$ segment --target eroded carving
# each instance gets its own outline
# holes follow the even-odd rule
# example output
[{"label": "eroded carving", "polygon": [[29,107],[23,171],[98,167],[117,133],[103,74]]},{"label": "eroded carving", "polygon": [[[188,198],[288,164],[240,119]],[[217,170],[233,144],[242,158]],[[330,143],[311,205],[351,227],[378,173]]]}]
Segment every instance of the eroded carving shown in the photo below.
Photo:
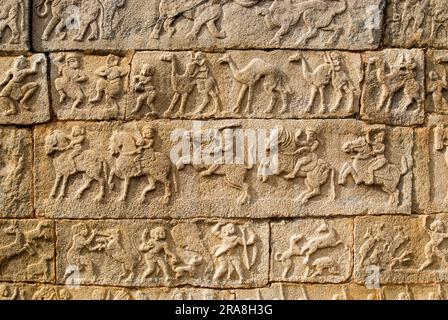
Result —
[{"label": "eroded carving", "polygon": [[389,206],[398,206],[400,203],[400,182],[402,178],[410,169],[409,163],[407,157],[403,156],[401,162],[401,166],[391,163],[385,156],[386,147],[385,142],[386,137],[384,129],[380,128],[368,128],[364,134],[366,135],[355,140],[345,142],[341,149],[352,157],[352,162],[346,162],[343,166],[340,173],[338,183],[342,185],[346,184],[348,176],[351,176],[357,185],[364,183],[367,186],[373,185],[381,187],[383,191],[389,195]]},{"label": "eroded carving", "polygon": [[[149,223],[132,222],[128,221],[127,228],[114,227],[110,223],[100,222],[94,226],[81,222],[60,225],[58,235],[72,239],[62,248],[66,254],[66,258],[61,258],[59,265],[64,267],[65,274],[60,273],[61,282],[69,278],[78,271],[82,283],[119,285],[170,284],[204,284],[225,286],[230,285],[241,285],[264,279],[266,275],[260,274],[255,279],[255,272],[267,269],[259,269],[260,259],[266,259],[265,253],[260,251],[266,240],[259,237],[261,230],[266,230],[266,225],[255,225],[244,222],[222,221],[187,221],[175,223],[153,222]],[[114,265],[117,269],[110,269],[109,265]],[[140,236],[134,239],[134,233]]]},{"label": "eroded carving", "polygon": [[[305,281],[332,282],[338,282],[347,277],[350,264],[349,252],[350,238],[350,232],[342,233],[343,221],[332,223],[325,221],[310,220],[310,224],[295,222],[289,223],[285,221],[283,223],[273,224],[274,250],[272,262],[273,264],[273,276],[277,279],[289,281],[301,280]],[[275,242],[287,242],[280,239],[290,236],[288,248],[282,247]],[[294,228],[300,226],[307,228],[300,233],[295,233]]]}]

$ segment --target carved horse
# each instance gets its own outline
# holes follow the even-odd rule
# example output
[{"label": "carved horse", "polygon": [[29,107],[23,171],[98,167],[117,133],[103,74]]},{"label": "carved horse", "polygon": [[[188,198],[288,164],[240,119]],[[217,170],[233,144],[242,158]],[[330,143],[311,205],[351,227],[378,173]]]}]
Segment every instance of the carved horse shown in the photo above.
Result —
[{"label": "carved horse", "polygon": [[107,180],[107,164],[104,158],[94,150],[90,150],[82,151],[82,153],[74,158],[72,158],[72,152],[66,149],[69,146],[70,142],[66,135],[62,131],[56,130],[46,137],[45,144],[46,155],[53,157],[53,163],[56,174],[54,185],[50,197],[55,198],[62,178],[62,184],[57,199],[65,198],[67,183],[69,177],[78,173],[83,173],[85,183],[76,191],[75,199],[80,199],[85,191],[89,188],[91,184],[94,180],[98,182],[100,190],[94,200],[99,201],[104,198],[105,184]]},{"label": "carved horse", "polygon": [[[177,161],[176,166],[178,170],[183,170],[186,165],[191,165],[197,173],[198,172],[201,176],[207,176],[214,175],[223,177],[225,184],[234,189],[241,191],[241,195],[238,200],[240,205],[252,202],[252,196],[249,184],[245,182],[247,172],[253,168],[253,165],[241,164],[222,164],[210,174],[209,171],[212,165],[200,164],[194,164],[195,155],[187,155],[182,157]],[[191,132],[187,132],[186,137],[191,142],[193,138]],[[201,153],[201,148],[197,151]]]},{"label": "carved horse", "polygon": [[[358,155],[367,153],[368,144],[363,137],[361,137],[355,140],[346,142],[342,147],[343,151],[351,155],[353,162],[346,162],[343,166],[339,178],[339,184],[344,185],[346,182],[349,175],[352,176],[356,184],[364,183],[369,180],[369,167],[372,163],[373,158],[361,159]],[[389,205],[397,207],[400,201],[400,193],[399,186],[401,179],[409,170],[409,165],[405,156],[403,156],[401,162],[401,168],[392,163],[388,162],[374,173],[374,180],[373,184],[381,187],[383,191],[389,195]]]},{"label": "carved horse", "polygon": [[[334,169],[332,169],[330,165],[321,159],[320,160],[316,154],[313,154],[313,158],[311,162],[301,168],[297,175],[298,177],[305,178],[305,185],[307,189],[298,196],[297,200],[303,204],[307,203],[312,198],[320,194],[321,192],[321,187],[327,182],[330,177],[334,177]],[[278,138],[278,163],[275,171],[270,174],[285,177],[283,176],[292,172],[293,172],[295,165],[300,156],[296,151],[297,147],[294,136],[291,131],[283,127],[279,127]],[[262,160],[258,169],[258,178],[264,182],[267,182],[269,175],[267,172],[267,167],[272,167],[272,159],[266,158]],[[334,199],[335,193],[334,178],[331,179],[332,198]],[[270,143],[267,143],[268,152],[270,148]]]},{"label": "carved horse", "polygon": [[117,177],[125,181],[122,190],[119,200],[124,201],[127,197],[130,180],[133,178],[145,176],[149,183],[141,193],[140,201],[144,202],[147,193],[156,189],[156,182],[161,182],[164,186],[165,193],[163,199],[163,204],[168,204],[172,196],[171,183],[169,178],[170,172],[173,176],[173,180],[175,192],[177,192],[177,183],[174,171],[169,157],[163,153],[157,152],[149,159],[145,159],[141,160],[141,170],[139,171],[134,160],[141,150],[138,150],[135,139],[130,133],[124,132],[119,132],[115,131],[112,135],[110,139],[109,149],[112,155],[118,155],[110,171],[108,182],[111,189],[114,188],[113,178]]}]

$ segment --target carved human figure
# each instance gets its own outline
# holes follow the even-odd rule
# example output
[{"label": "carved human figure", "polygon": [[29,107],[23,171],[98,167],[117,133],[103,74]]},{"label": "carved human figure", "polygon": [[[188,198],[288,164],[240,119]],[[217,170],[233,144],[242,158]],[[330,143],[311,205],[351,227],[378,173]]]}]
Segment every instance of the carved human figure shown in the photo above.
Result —
[{"label": "carved human figure", "polygon": [[448,100],[445,98],[444,93],[448,88],[448,83],[446,75],[441,76],[435,71],[431,71],[429,74],[429,79],[428,90],[432,95],[435,111],[440,112],[448,112]]},{"label": "carved human figure", "polygon": [[163,184],[165,193],[161,200],[164,204],[168,204],[172,195],[170,176],[171,174],[173,179],[174,191],[177,192],[177,181],[173,172],[170,158],[165,153],[159,152],[155,152],[152,147],[153,143],[153,129],[146,125],[141,132],[136,125],[133,133],[125,131],[115,131],[110,138],[109,149],[112,155],[118,155],[110,170],[108,177],[108,182],[111,189],[115,188],[114,177],[118,177],[124,181],[121,194],[117,200],[121,201],[125,201],[128,195],[129,186],[131,178],[145,176],[147,180],[147,185],[143,190],[140,197],[140,201],[144,203],[147,193],[156,189],[156,183],[159,182]]},{"label": "carved human figure", "polygon": [[0,300],[14,300],[18,299],[19,295],[19,291],[17,287],[16,287],[13,289],[4,284],[0,284]]},{"label": "carved human figure", "polygon": [[4,198],[13,200],[14,201],[18,200],[17,191],[20,187],[22,181],[25,168],[25,162],[26,156],[24,153],[24,137],[19,131],[13,131],[8,135],[4,132],[0,130],[0,135],[2,135],[4,140],[0,142],[0,160],[3,167],[0,173],[0,188]]},{"label": "carved human figure", "polygon": [[141,109],[141,108],[146,106],[148,108],[148,112],[146,113],[146,117],[153,117],[157,116],[157,112],[155,111],[154,104],[157,94],[156,90],[153,83],[153,70],[150,65],[144,64],[141,69],[140,73],[132,77],[131,84],[131,90],[138,95],[136,104],[134,108],[131,112],[131,114],[137,114]]},{"label": "carved human figure", "polygon": [[118,101],[121,97],[123,93],[123,81],[124,77],[129,73],[125,68],[120,67],[120,57],[112,54],[108,54],[106,61],[106,65],[97,69],[95,73],[99,78],[96,83],[96,96],[89,100],[90,103],[96,103],[100,102],[104,99],[109,107],[114,111],[118,112],[119,108]]},{"label": "carved human figure", "polygon": [[23,0],[4,0],[0,7],[0,39],[1,41],[4,33],[8,28],[11,32],[11,37],[9,40],[9,44],[18,44],[20,40],[21,33],[25,31],[25,8]]},{"label": "carved human figure", "polygon": [[251,229],[244,226],[239,226],[240,233],[239,235],[234,223],[219,222],[211,228],[211,233],[220,239],[221,243],[213,247],[211,251],[212,256],[216,259],[216,268],[213,276],[213,280],[222,280],[224,276],[230,281],[233,271],[235,271],[238,277],[239,283],[243,282],[245,270],[249,271],[254,263],[256,257],[249,257],[248,248],[249,247],[254,245],[256,241],[256,235]]},{"label": "carved human figure", "polygon": [[308,130],[307,138],[304,140],[300,140],[304,131],[299,129],[294,133],[280,125],[277,129],[277,135],[271,135],[265,145],[267,152],[272,152],[271,148],[274,144],[272,139],[275,139],[275,144],[278,148],[278,159],[275,157],[268,157],[261,159],[257,174],[259,180],[266,183],[271,175],[282,177],[288,180],[294,177],[303,177],[306,188],[307,189],[300,193],[296,200],[302,204],[306,204],[310,199],[321,194],[321,187],[330,180],[331,184],[331,198],[335,199],[335,186],[332,179],[328,179],[334,177],[334,170],[326,161],[322,159],[314,152],[321,143],[312,129]]},{"label": "carved human figure", "polygon": [[142,277],[142,281],[152,275],[158,270],[162,272],[166,281],[170,281],[170,265],[177,263],[177,256],[170,250],[165,229],[162,227],[157,227],[148,232],[148,228],[143,232],[139,251],[143,253],[146,264],[146,269]]},{"label": "carved human figure", "polygon": [[85,256],[86,252],[94,251],[95,249],[92,245],[94,241],[97,234],[97,230],[95,229],[89,230],[89,227],[84,223],[79,223],[72,226],[72,238],[70,248],[68,249],[66,259],[67,263],[67,267],[64,275],[64,279],[67,280],[73,273],[78,271],[80,273],[89,272],[94,280],[96,276],[94,268],[94,264],[92,260]]},{"label": "carved human figure", "polygon": [[423,225],[430,237],[430,239],[426,245],[424,250],[426,259],[423,263],[419,268],[419,272],[420,271],[424,270],[435,263],[439,259],[444,262],[448,257],[448,255],[440,248],[445,239],[448,239],[448,233],[446,229],[446,226],[441,220],[437,218],[428,226],[428,216],[423,217]]},{"label": "carved human figure", "polygon": [[352,141],[345,142],[341,150],[351,155],[352,163],[347,162],[343,166],[340,173],[338,182],[341,186],[345,184],[349,175],[352,176],[356,184],[377,185],[381,186],[383,191],[390,195],[389,204],[393,206],[398,206],[400,199],[400,193],[399,184],[402,177],[408,172],[409,168],[407,157],[403,155],[400,168],[394,164],[392,164],[384,157],[385,147],[385,133],[383,129],[368,128],[364,136]]},{"label": "carved human figure", "polygon": [[272,113],[279,99],[281,100],[282,106],[279,112],[284,114],[288,109],[288,98],[292,91],[289,85],[289,81],[288,77],[279,67],[260,58],[254,58],[243,68],[239,68],[235,62],[229,54],[226,54],[217,61],[220,63],[229,65],[233,77],[241,86],[241,87],[237,102],[232,111],[238,113],[243,106],[242,103],[247,93],[247,98],[245,108],[244,108],[246,112],[250,112],[253,105],[255,86],[261,81],[266,94],[270,97],[270,103],[264,112],[268,114]]},{"label": "carved human figure", "polygon": [[317,137],[317,133],[313,130],[308,129],[306,132],[306,136],[305,140],[300,140],[300,135],[295,137],[297,148],[296,153],[300,156],[295,164],[294,168],[292,172],[284,177],[289,180],[295,178],[300,171],[302,167],[307,165],[313,161],[316,156],[314,152],[316,151],[320,144],[320,142]]},{"label": "carved human figure", "polygon": [[345,67],[342,57],[338,52],[332,52],[327,56],[328,62],[332,67],[331,79],[333,88],[336,94],[336,100],[334,105],[330,111],[337,111],[341,104],[342,100],[346,95],[347,99],[348,112],[354,112],[354,96],[355,88]]},{"label": "carved human figure", "polygon": [[415,102],[417,105],[417,110],[422,109],[423,100],[421,96],[422,89],[415,77],[415,71],[417,65],[412,57],[407,57],[403,54],[398,59],[397,63],[388,65],[389,72],[386,74],[387,63],[383,60],[376,58],[371,58],[368,62],[366,73],[369,75],[376,74],[376,80],[381,87],[381,93],[378,104],[376,106],[377,111],[382,111],[383,109],[387,112],[391,111],[393,99],[400,90],[403,90],[403,97],[399,104],[401,111],[406,112],[411,105]]},{"label": "carved human figure", "polygon": [[29,62],[25,56],[19,56],[15,61],[12,68],[6,71],[4,79],[0,83],[0,88],[2,88],[0,92],[0,100],[5,101],[9,108],[4,114],[7,115],[15,115],[18,111],[18,106],[19,106],[26,110],[30,109],[27,103],[32,96],[37,92],[40,86],[39,82],[33,81],[28,81],[29,77],[39,73],[38,65],[44,62],[44,58],[40,57],[33,62],[31,67],[29,67]]},{"label": "carved human figure", "polygon": [[[447,149],[448,143],[448,131],[443,124],[438,124],[434,129],[434,145],[435,151],[442,152],[445,150],[444,158],[446,167],[448,168],[448,147]],[[448,190],[447,193],[445,197],[444,202],[448,203]]]},{"label": "carved human figure", "polygon": [[84,102],[86,97],[83,88],[83,84],[89,80],[85,72],[81,70],[82,60],[82,56],[74,52],[66,55],[62,54],[56,57],[54,61],[58,68],[58,76],[55,80],[55,87],[60,96],[59,102],[63,104],[67,97],[74,101],[70,109],[73,112]]},{"label": "carved human figure", "polygon": [[[218,176],[223,177],[223,181],[230,187],[239,191],[241,195],[238,199],[238,203],[242,205],[248,203],[252,200],[251,187],[245,180],[249,170],[253,168],[253,164],[247,163],[245,165],[243,160],[241,164],[236,164],[239,160],[235,157],[232,158],[232,163],[218,161],[226,154],[221,152],[231,151],[234,145],[233,140],[233,130],[224,130],[240,126],[238,123],[232,125],[225,125],[215,130],[216,135],[210,135],[209,139],[205,138],[204,132],[191,131],[187,131],[182,138],[193,145],[201,145],[203,148],[193,148],[192,154],[180,157],[176,164],[178,170],[184,169],[185,165],[192,165],[196,172],[205,177]],[[201,150],[212,150],[209,155],[212,157],[210,164],[201,164],[195,163],[195,159],[202,157]],[[220,135],[223,139],[216,139]],[[233,143],[227,144],[224,142],[231,142]]]},{"label": "carved human figure", "polygon": [[209,103],[211,98],[213,105],[214,109],[207,115],[218,115],[221,111],[221,107],[219,99],[219,89],[216,81],[208,64],[205,54],[201,52],[197,52],[192,55],[191,60],[186,69],[190,72],[190,77],[194,79],[196,84],[197,89],[202,101],[197,110],[193,111],[192,115],[196,117],[206,116],[202,114]]}]

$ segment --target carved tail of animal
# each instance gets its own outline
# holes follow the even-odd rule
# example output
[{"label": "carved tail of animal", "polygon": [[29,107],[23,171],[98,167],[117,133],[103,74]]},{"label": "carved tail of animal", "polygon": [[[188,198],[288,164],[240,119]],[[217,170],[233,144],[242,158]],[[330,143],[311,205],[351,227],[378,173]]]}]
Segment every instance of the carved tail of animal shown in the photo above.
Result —
[{"label": "carved tail of animal", "polygon": [[172,165],[171,170],[171,172],[173,183],[175,193],[178,193],[179,188],[178,187],[178,182],[177,169],[175,165]]},{"label": "carved tail of animal", "polygon": [[104,160],[100,161],[102,162],[102,168],[105,180],[105,183],[108,184],[108,181],[109,177],[107,171],[107,162]]},{"label": "carved tail of animal", "polygon": [[21,14],[21,19],[20,17],[21,23],[21,28],[24,32],[26,29],[26,24],[25,7],[24,0],[19,0],[19,7]]},{"label": "carved tail of animal", "polygon": [[336,173],[334,168],[331,168],[330,186],[330,196],[332,200],[335,200],[336,198]]},{"label": "carved tail of animal", "polygon": [[143,258],[141,251],[138,248],[138,247],[135,242],[135,237],[131,237],[131,244],[134,249],[138,254],[138,258],[139,257],[137,262],[140,262]]},{"label": "carved tail of animal", "polygon": [[410,165],[408,161],[406,156],[403,156],[401,160],[401,176],[403,176],[409,171],[410,167]]},{"label": "carved tail of animal", "polygon": [[[49,14],[50,8],[50,3],[49,5],[50,0],[42,0],[35,6],[38,17],[45,18]],[[23,6],[22,8],[24,8]],[[42,9],[43,7],[43,11]]]}]

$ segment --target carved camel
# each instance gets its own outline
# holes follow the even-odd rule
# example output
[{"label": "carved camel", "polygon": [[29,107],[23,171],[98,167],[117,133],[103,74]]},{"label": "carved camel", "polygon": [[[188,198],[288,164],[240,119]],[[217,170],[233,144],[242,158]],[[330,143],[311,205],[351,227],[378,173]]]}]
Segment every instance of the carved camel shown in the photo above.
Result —
[{"label": "carved camel", "polygon": [[319,65],[313,72],[310,68],[308,63],[300,53],[292,56],[288,59],[291,63],[298,62],[302,61],[302,70],[303,76],[305,80],[311,87],[311,93],[309,101],[305,109],[306,114],[307,113],[311,112],[316,96],[316,95],[319,90],[320,98],[320,108],[322,113],[326,113],[327,107],[325,104],[324,91],[325,87],[329,84],[331,80],[331,76],[332,66],[326,63]]},{"label": "carved camel", "polygon": [[222,64],[227,63],[229,66],[235,80],[242,85],[238,98],[237,104],[233,109],[234,112],[238,112],[240,108],[244,98],[247,92],[247,98],[246,109],[249,113],[251,106],[253,103],[254,89],[257,83],[261,80],[263,80],[263,86],[265,91],[271,98],[268,108],[265,111],[265,113],[272,113],[280,95],[282,102],[282,106],[280,113],[286,112],[288,108],[288,96],[292,91],[288,83],[288,76],[276,66],[259,58],[255,58],[245,67],[241,69],[239,68],[229,54],[226,54],[217,61]]}]

